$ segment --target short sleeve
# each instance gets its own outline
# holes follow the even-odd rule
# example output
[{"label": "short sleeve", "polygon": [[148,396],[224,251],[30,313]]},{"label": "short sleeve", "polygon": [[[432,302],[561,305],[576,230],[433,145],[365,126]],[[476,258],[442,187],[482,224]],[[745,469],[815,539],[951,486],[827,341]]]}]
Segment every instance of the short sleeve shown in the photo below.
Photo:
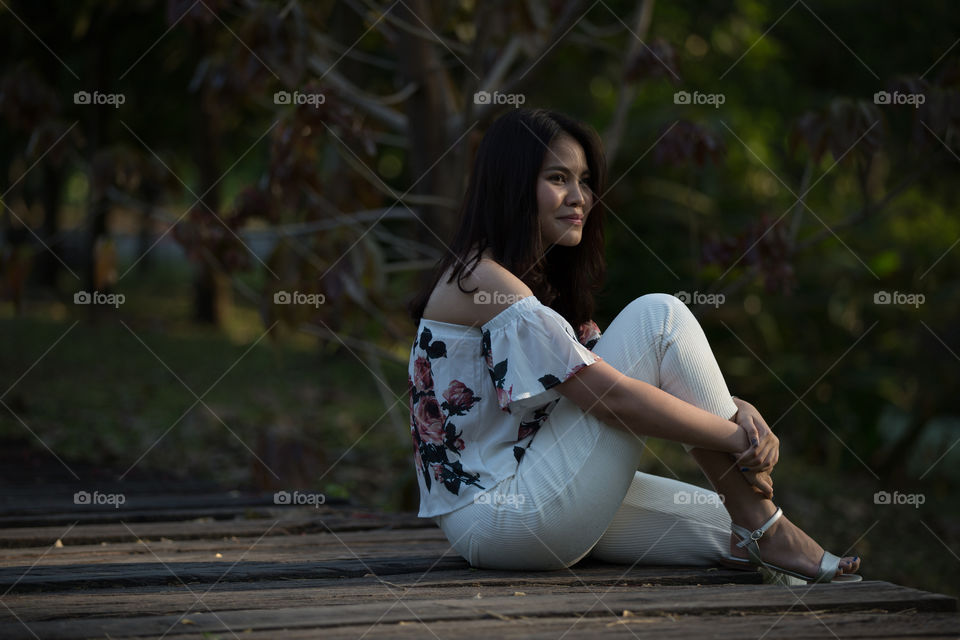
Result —
[{"label": "short sleeve", "polygon": [[539,302],[535,296],[528,296],[513,304],[482,326],[483,353],[487,367],[497,393],[498,403],[501,409],[512,413],[544,405],[562,396],[553,387],[567,380],[582,368],[602,359],[582,344],[571,326],[561,314]]}]

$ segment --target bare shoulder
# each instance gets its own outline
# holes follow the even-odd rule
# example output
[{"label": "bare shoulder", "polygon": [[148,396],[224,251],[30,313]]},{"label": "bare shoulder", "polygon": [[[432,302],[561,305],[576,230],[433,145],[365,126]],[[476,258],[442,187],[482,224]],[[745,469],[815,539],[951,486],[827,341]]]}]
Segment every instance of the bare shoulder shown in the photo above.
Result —
[{"label": "bare shoulder", "polygon": [[534,294],[518,277],[492,259],[483,258],[470,273],[464,276],[460,282],[468,294],[461,290],[456,279],[448,283],[449,271],[441,277],[424,311],[424,318],[437,321],[472,326],[481,326],[520,299]]}]

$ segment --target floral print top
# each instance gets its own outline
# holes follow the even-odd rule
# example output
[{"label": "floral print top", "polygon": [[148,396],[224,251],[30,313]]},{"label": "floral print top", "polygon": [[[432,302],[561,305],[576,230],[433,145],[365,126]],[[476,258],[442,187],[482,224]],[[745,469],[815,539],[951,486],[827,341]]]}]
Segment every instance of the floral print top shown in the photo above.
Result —
[{"label": "floral print top", "polygon": [[408,382],[411,432],[415,467],[420,490],[420,517],[431,517],[455,510],[514,474],[534,436],[562,395],[552,388],[601,358],[591,351],[602,333],[592,320],[582,324],[576,333],[563,316],[531,295],[515,302],[479,328],[422,318],[410,355]]}]

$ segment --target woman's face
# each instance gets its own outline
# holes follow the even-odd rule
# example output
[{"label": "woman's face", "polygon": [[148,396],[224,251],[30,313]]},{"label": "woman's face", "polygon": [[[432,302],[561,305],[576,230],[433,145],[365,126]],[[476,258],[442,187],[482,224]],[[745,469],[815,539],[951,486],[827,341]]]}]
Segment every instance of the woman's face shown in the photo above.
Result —
[{"label": "woman's face", "polygon": [[568,134],[562,133],[556,136],[545,155],[543,164],[537,180],[537,199],[542,241],[545,248],[551,245],[575,246],[580,243],[586,219],[593,204],[593,195],[587,184],[589,173],[585,154],[580,144]]}]

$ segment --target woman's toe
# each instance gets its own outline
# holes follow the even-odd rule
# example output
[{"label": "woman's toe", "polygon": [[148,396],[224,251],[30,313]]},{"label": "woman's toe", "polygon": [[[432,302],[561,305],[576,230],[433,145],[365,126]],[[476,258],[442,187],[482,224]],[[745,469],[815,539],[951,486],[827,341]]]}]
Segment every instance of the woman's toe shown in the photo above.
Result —
[{"label": "woman's toe", "polygon": [[842,572],[847,574],[854,573],[858,570],[859,566],[859,557],[844,557],[840,564],[840,568]]}]

